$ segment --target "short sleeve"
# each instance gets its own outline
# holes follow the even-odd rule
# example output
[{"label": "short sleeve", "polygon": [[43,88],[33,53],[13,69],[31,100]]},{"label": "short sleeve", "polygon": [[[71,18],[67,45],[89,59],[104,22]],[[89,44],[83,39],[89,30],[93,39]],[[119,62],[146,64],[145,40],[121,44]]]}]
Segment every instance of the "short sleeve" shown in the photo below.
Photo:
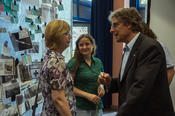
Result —
[{"label": "short sleeve", "polygon": [[49,73],[48,76],[49,76],[48,80],[52,90],[58,90],[65,89],[66,87],[67,81],[66,83],[67,79],[67,75],[66,66],[63,59],[60,59],[52,58],[48,61],[47,68],[49,69]]},{"label": "short sleeve", "polygon": [[67,66],[70,72],[73,72],[74,70],[75,61],[76,61],[73,57],[72,60],[71,58],[67,64]]},{"label": "short sleeve", "polygon": [[167,47],[161,42],[160,41],[162,48],[163,46],[163,49],[165,53],[166,59],[166,61],[167,65],[166,63],[167,67],[168,68],[174,67],[174,65],[175,65],[172,57]]},{"label": "short sleeve", "polygon": [[104,72],[104,69],[102,61],[100,60],[101,72]]}]

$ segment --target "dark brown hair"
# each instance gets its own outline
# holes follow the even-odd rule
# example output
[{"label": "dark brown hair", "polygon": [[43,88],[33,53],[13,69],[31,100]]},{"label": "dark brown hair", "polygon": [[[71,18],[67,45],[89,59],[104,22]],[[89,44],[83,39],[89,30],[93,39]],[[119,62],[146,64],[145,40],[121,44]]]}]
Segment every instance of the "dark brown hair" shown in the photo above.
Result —
[{"label": "dark brown hair", "polygon": [[111,23],[113,18],[117,18],[119,21],[120,22],[127,26],[127,25],[131,25],[132,26],[131,29],[133,32],[141,32],[141,29],[142,17],[136,9],[137,8],[122,8],[118,9],[113,12],[112,11],[108,18],[108,19]]},{"label": "dark brown hair", "polygon": [[81,62],[82,59],[83,61],[83,57],[79,51],[79,49],[78,45],[81,39],[84,38],[88,38],[93,46],[93,50],[91,54],[92,56],[95,55],[96,51],[96,44],[94,39],[91,35],[87,34],[84,34],[80,35],[76,42],[76,46],[73,58],[75,58],[76,62],[75,61],[74,69],[73,73],[76,74],[78,69]]},{"label": "dark brown hair", "polygon": [[149,26],[149,25],[143,22],[142,25],[142,33],[147,36],[153,39],[157,40],[157,36],[156,35]]}]

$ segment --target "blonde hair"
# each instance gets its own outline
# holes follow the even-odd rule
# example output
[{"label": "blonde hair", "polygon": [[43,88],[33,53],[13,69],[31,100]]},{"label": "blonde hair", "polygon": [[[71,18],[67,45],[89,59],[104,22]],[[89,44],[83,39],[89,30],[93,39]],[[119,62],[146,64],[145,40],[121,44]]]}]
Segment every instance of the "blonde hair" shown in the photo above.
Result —
[{"label": "blonde hair", "polygon": [[54,20],[50,22],[49,22],[46,27],[45,34],[45,41],[46,47],[47,47],[52,50],[54,50],[58,48],[59,48],[60,39],[62,38],[64,34],[70,31],[70,27],[68,23],[62,20]]}]

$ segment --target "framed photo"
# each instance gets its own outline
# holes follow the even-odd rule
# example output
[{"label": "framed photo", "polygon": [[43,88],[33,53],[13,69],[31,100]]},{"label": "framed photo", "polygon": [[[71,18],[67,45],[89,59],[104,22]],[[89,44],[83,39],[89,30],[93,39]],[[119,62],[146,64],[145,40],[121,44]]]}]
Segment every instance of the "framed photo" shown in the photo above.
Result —
[{"label": "framed photo", "polygon": [[9,76],[12,75],[10,76],[15,75],[15,61],[13,57],[0,56],[0,76]]}]

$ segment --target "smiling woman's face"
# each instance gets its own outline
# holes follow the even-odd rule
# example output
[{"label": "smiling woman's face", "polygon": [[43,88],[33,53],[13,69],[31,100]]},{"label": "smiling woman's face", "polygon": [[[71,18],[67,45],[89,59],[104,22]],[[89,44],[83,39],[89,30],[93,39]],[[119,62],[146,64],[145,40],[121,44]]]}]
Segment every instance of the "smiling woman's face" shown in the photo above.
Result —
[{"label": "smiling woman's face", "polygon": [[91,55],[94,47],[93,46],[93,45],[89,39],[85,37],[81,38],[78,44],[79,51],[83,56],[87,56]]}]

